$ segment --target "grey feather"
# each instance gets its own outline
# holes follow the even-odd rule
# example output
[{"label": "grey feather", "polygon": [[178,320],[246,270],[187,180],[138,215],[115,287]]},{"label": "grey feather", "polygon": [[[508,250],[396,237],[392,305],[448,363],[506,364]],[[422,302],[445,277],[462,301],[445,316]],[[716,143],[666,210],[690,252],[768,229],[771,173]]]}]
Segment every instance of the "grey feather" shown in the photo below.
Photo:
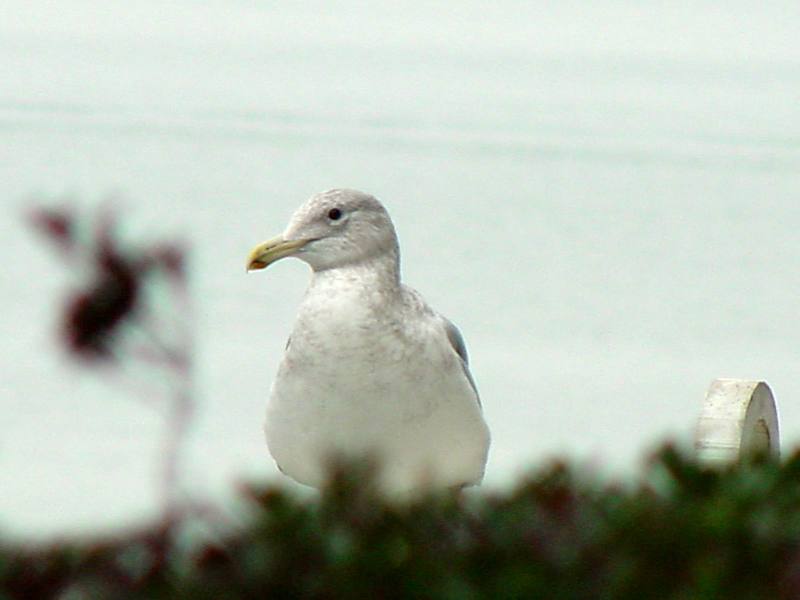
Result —
[{"label": "grey feather", "polygon": [[480,396],[478,392],[477,387],[469,369],[469,361],[465,341],[458,327],[448,319],[442,316],[449,342],[461,360],[463,371],[475,393],[478,405],[482,407]]}]

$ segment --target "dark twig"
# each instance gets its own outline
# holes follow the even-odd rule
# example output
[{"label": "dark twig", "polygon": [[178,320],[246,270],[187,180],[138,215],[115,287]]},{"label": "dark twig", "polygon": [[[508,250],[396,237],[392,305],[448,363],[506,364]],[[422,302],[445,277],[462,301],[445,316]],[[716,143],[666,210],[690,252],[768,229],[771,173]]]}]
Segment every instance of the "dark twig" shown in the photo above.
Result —
[{"label": "dark twig", "polygon": [[[31,220],[34,226],[54,243],[60,255],[68,258],[79,273],[88,273],[88,279],[66,298],[62,312],[62,340],[69,354],[90,366],[102,363],[123,368],[134,367],[135,363],[164,371],[173,389],[166,401],[163,464],[161,485],[166,522],[172,522],[181,514],[180,479],[180,459],[195,407],[193,386],[193,341],[191,333],[191,303],[187,289],[184,251],[177,245],[164,243],[134,248],[122,244],[116,233],[114,214],[105,208],[93,221],[93,228],[84,226],[74,209],[62,208],[35,210]],[[169,316],[175,335],[168,336],[169,328],[160,326],[164,307],[147,300],[153,296],[148,290],[167,282],[171,299],[179,314]],[[132,333],[139,333],[141,338],[135,346],[127,343]],[[139,390],[138,397],[153,405],[152,396]],[[92,233],[86,236],[79,235],[84,229]]]}]

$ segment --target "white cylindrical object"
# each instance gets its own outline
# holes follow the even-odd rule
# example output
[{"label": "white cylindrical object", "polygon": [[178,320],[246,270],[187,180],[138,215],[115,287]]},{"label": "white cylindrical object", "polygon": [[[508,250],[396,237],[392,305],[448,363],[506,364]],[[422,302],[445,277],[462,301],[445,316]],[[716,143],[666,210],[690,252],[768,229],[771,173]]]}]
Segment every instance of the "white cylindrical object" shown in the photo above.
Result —
[{"label": "white cylindrical object", "polygon": [[776,404],[771,390],[765,382],[733,379],[718,379],[713,381],[707,393],[696,429],[695,447],[699,461],[709,465],[733,463],[744,457],[761,454],[777,459],[780,453],[779,425]]}]

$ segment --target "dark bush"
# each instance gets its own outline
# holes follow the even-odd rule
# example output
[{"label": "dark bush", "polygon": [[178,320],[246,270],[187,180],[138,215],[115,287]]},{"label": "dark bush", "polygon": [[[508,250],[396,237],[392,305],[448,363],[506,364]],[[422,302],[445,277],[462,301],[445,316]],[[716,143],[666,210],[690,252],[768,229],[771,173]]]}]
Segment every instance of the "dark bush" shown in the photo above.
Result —
[{"label": "dark bush", "polygon": [[609,485],[563,463],[546,467],[505,492],[491,491],[429,497],[406,503],[393,502],[378,495],[362,470],[340,472],[319,498],[301,499],[277,486],[253,486],[246,490],[248,508],[239,528],[229,528],[222,534],[187,543],[185,531],[202,520],[214,530],[213,517],[187,514],[178,519],[114,539],[53,544],[49,547],[27,548],[7,543],[0,549],[0,587],[7,598],[171,598],[213,599],[270,597],[311,598],[537,598],[798,598],[800,589],[800,453],[780,465],[767,462],[717,472],[705,470],[670,447],[660,451],[636,485]]}]

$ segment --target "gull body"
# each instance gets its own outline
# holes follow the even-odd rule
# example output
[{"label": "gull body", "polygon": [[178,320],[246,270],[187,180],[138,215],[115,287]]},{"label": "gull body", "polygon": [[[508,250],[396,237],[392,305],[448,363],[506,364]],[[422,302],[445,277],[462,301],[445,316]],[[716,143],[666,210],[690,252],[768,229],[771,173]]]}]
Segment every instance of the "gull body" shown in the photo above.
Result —
[{"label": "gull body", "polygon": [[389,491],[460,487],[479,483],[483,476],[490,439],[475,385],[469,372],[464,341],[454,325],[429,307],[418,293],[400,282],[398,242],[388,212],[374,197],[352,190],[332,190],[315,195],[296,211],[283,235],[254,248],[247,267],[260,269],[285,256],[296,256],[312,266],[312,279],[301,306],[270,394],[265,429],[268,447],[280,470],[302,484],[318,487],[326,482],[331,457],[369,457],[377,461],[379,482]]}]

